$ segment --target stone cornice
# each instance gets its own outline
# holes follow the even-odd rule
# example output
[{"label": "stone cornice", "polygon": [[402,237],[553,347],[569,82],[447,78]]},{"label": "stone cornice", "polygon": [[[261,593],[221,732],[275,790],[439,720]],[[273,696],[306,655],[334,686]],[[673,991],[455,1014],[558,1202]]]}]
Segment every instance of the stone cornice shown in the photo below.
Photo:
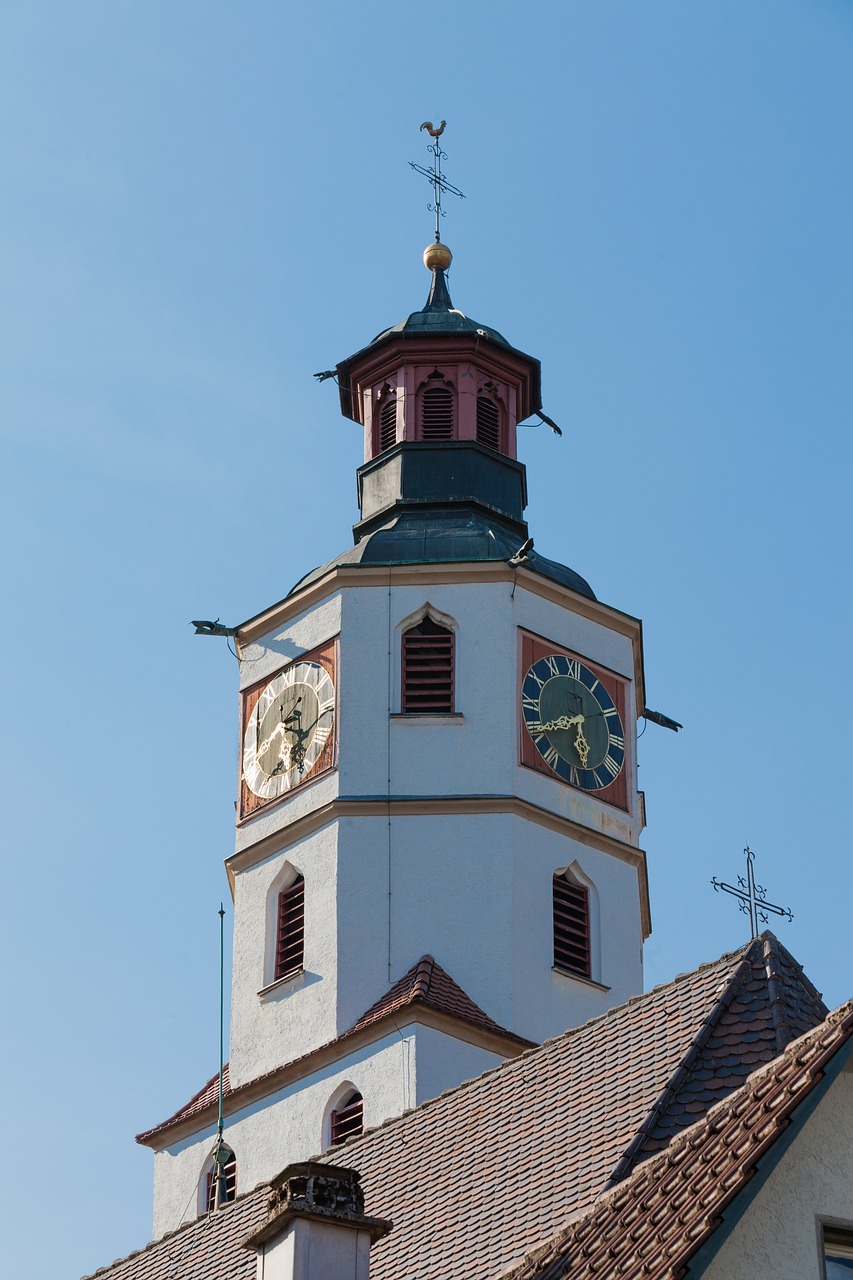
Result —
[{"label": "stone cornice", "polygon": [[340,797],[305,814],[290,824],[229,857],[225,864],[233,896],[235,876],[340,818],[351,817],[414,817],[440,814],[483,815],[500,813],[518,816],[624,861],[637,869],[640,881],[641,913],[644,938],[651,932],[651,926],[645,851],[600,831],[595,830],[513,795],[446,796]]},{"label": "stone cornice", "polygon": [[385,566],[352,564],[336,566],[319,579],[243,623],[237,629],[238,654],[246,646],[311,608],[339,589],[352,586],[410,586],[440,584],[497,583],[517,584],[533,594],[564,607],[585,618],[634,640],[635,679],[638,710],[645,707],[642,652],[642,624],[640,620],[599,601],[592,600],[523,566],[514,568],[503,561],[478,562]]}]

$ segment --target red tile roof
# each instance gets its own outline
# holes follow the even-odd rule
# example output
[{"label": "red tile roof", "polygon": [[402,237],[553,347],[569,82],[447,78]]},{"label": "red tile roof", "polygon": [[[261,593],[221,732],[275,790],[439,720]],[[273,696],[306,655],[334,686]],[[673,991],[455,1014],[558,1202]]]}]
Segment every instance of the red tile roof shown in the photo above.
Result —
[{"label": "red tile roof", "polygon": [[714,1107],[702,1120],[676,1138],[667,1149],[640,1167],[633,1175],[516,1268],[504,1273],[501,1280],[608,1280],[675,1280],[720,1223],[721,1215],[751,1179],[759,1162],[788,1126],[792,1114],[822,1081],[829,1062],[853,1036],[853,1004],[852,1000],[793,1043],[775,1061],[755,1072],[740,1090]]},{"label": "red tile roof", "polygon": [[[390,1013],[395,1013],[409,1006],[419,1003],[468,1022],[483,1029],[505,1036],[514,1035],[499,1025],[474,1003],[432,956],[425,955],[356,1021],[353,1030],[368,1026]],[[522,1041],[531,1046],[531,1041]]]},{"label": "red tile roof", "polygon": [[[270,1092],[275,1086],[277,1078],[286,1070],[345,1041],[357,1033],[408,1007],[422,1005],[514,1042],[518,1051],[531,1046],[532,1042],[516,1035],[499,1025],[484,1012],[431,956],[425,955],[359,1018],[351,1028],[335,1039],[302,1056],[232,1089],[230,1085],[228,1064],[224,1068],[223,1099],[229,1103],[228,1111],[234,1112],[233,1102],[243,1094],[254,1095],[262,1082],[269,1082]],[[194,1117],[199,1116],[199,1128],[213,1119],[218,1103],[218,1072],[183,1106],[165,1120],[136,1136],[136,1141],[144,1145],[161,1134]]]},{"label": "red tile roof", "polygon": [[[392,1233],[371,1250],[371,1280],[441,1280],[445,1277],[490,1280],[508,1268],[529,1265],[530,1253],[547,1244],[553,1262],[565,1223],[595,1210],[597,1203],[621,1204],[620,1195],[668,1157],[669,1150],[649,1156],[649,1149],[676,1129],[726,1097],[740,1098],[745,1077],[759,1064],[774,1059],[798,1023],[819,1023],[825,1014],[820,998],[782,947],[767,934],[739,950],[633,1000],[518,1057],[331,1152],[329,1158],[360,1170],[368,1213],[394,1221]],[[124,1262],[107,1270],[111,1280],[164,1280],[174,1274],[165,1254],[159,1269],[124,1269]],[[200,1246],[199,1263],[190,1247],[181,1254],[180,1280],[207,1280],[209,1248]],[[229,1232],[219,1255],[217,1280],[247,1275],[231,1256],[234,1237]],[[268,1192],[266,1184],[245,1198],[263,1208]],[[672,1150],[680,1149],[696,1130],[675,1137]],[[609,1181],[624,1179],[601,1199]]]}]

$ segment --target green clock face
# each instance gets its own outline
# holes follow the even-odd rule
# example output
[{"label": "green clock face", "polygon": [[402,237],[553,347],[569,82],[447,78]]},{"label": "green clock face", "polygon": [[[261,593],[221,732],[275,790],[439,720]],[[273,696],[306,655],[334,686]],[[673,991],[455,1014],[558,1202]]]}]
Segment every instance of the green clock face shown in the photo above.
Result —
[{"label": "green clock face", "polygon": [[561,655],[549,655],[534,662],[525,675],[522,686],[522,710],[526,727],[537,750],[548,765],[562,780],[587,791],[599,791],[612,784],[623,769],[625,752],[624,729],[613,699],[597,677],[580,661]]}]

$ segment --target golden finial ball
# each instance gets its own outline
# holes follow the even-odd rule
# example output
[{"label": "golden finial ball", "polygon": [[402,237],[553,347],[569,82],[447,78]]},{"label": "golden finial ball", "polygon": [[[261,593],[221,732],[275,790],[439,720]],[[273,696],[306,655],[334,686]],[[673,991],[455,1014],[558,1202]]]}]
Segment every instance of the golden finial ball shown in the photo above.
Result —
[{"label": "golden finial ball", "polygon": [[423,255],[424,265],[430,270],[446,270],[450,267],[452,260],[452,254],[449,248],[440,242],[434,242],[425,249]]}]

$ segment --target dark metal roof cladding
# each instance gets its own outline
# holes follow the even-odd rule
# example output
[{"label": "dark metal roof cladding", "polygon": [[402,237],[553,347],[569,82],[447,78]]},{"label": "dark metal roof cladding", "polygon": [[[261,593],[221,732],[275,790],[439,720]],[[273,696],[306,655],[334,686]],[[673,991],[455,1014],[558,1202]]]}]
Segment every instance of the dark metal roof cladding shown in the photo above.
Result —
[{"label": "dark metal roof cladding", "polygon": [[[350,565],[398,565],[498,561],[508,561],[518,550],[520,543],[518,530],[477,511],[457,508],[450,510],[434,509],[404,512],[393,517],[379,528],[363,536],[355,546],[300,579],[291,590],[289,596],[307,587],[333,569]],[[589,584],[573,570],[534,552],[525,562],[525,568],[551,579],[590,599],[596,598]]]},{"label": "dark metal roof cladding", "polygon": [[470,318],[454,307],[449,292],[444,270],[437,268],[433,270],[429,297],[423,309],[412,313],[400,323],[381,332],[367,345],[372,346],[392,335],[400,333],[421,335],[460,332],[475,333],[510,349],[512,345],[497,331]]}]

